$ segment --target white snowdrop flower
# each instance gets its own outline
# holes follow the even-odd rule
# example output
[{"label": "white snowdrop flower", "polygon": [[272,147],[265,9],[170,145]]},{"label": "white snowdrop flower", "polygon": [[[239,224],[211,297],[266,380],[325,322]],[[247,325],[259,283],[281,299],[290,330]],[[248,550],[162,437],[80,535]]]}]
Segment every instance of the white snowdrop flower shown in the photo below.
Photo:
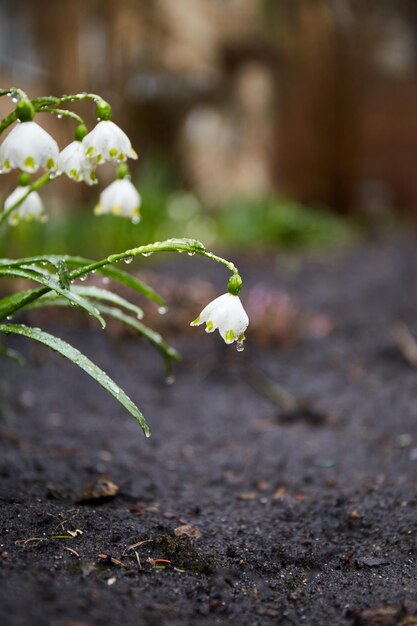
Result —
[{"label": "white snowdrop flower", "polygon": [[41,166],[50,171],[56,170],[59,151],[57,143],[45,130],[36,123],[32,121],[27,121],[19,124],[14,127],[4,141],[0,148],[0,171],[7,172],[12,169],[17,168],[28,173],[35,173]]},{"label": "white snowdrop flower", "polygon": [[127,158],[138,159],[137,155],[132,146],[128,137],[116,124],[109,120],[102,120],[96,125],[94,129],[83,138],[82,142],[86,152],[86,156],[97,164],[107,161],[124,162]]},{"label": "white snowdrop flower", "polygon": [[94,163],[86,157],[85,149],[81,141],[75,140],[63,149],[59,155],[58,160],[58,169],[59,173],[64,173],[69,177],[77,182],[83,181],[89,185],[97,184],[97,179],[94,170]]},{"label": "white snowdrop flower", "polygon": [[[7,219],[11,225],[16,225],[20,220],[35,221],[39,221],[44,222],[48,219],[40,196],[36,191],[32,191],[10,215]],[[28,193],[28,187],[19,186],[6,198],[4,205],[4,210],[8,210],[10,208],[24,196]]]},{"label": "white snowdrop flower", "polygon": [[135,187],[128,178],[116,180],[101,192],[99,201],[94,210],[96,215],[111,213],[118,216],[131,218],[134,223],[139,222],[140,214],[141,197]]},{"label": "white snowdrop flower", "polygon": [[191,326],[197,326],[206,323],[206,332],[210,333],[217,329],[226,343],[230,344],[237,340],[239,349],[243,349],[244,334],[249,322],[248,317],[243,307],[239,297],[230,293],[226,293],[218,297],[208,304],[199,315],[191,324]]}]

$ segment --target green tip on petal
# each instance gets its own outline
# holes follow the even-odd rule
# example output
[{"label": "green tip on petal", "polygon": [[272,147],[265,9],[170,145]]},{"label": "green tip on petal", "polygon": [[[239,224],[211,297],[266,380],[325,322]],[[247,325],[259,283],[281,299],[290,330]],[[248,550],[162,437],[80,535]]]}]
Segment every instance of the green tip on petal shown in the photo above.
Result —
[{"label": "green tip on petal", "polygon": [[194,326],[199,325],[200,321],[200,316],[199,316],[189,324],[191,325],[189,326]]},{"label": "green tip on petal", "polygon": [[47,160],[46,164],[46,168],[49,170],[51,170],[55,168],[55,160],[51,157]]},{"label": "green tip on petal", "polygon": [[35,170],[35,163],[34,158],[29,156],[24,161],[24,165],[27,169],[32,171]]},{"label": "green tip on petal", "polygon": [[215,329],[214,323],[212,321],[208,321],[206,324],[205,332],[210,333],[214,331]]},{"label": "green tip on petal", "polygon": [[229,344],[233,343],[235,339],[235,335],[233,330],[228,330],[225,334],[225,341],[228,345]]}]

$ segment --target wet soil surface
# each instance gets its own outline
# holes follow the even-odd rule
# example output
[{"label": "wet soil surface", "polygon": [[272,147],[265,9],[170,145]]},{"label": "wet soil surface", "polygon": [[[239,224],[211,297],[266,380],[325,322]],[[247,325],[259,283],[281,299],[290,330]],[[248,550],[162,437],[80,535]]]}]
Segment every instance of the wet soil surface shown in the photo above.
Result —
[{"label": "wet soil surface", "polygon": [[[217,334],[208,336],[198,328],[174,341],[185,357],[176,367],[176,383],[167,386],[159,356],[142,341],[123,336],[108,336],[84,324],[59,327],[56,316],[42,325],[47,330],[60,333],[104,368],[135,399],[151,423],[153,436],[147,441],[132,418],[82,372],[58,356],[22,340],[7,342],[26,353],[25,368],[1,360],[0,483],[0,622],[1,626],[176,626],[220,624],[253,625],[417,625],[416,539],[417,503],[417,370],[413,364],[413,336],[417,338],[417,241],[373,243],[334,257],[296,261],[272,256],[242,262],[247,288],[261,282],[286,291],[302,311],[331,319],[331,328],[321,336],[304,333],[287,345],[261,346],[249,338],[243,354],[224,346]],[[201,270],[223,289],[225,275],[220,268],[180,259],[178,264],[166,265],[160,271],[183,277]]]}]

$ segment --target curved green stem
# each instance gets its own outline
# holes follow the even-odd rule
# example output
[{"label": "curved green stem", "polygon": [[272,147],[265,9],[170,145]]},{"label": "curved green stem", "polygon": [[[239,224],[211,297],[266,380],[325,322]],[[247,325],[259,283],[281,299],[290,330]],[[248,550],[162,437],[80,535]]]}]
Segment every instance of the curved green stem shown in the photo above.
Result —
[{"label": "curved green stem", "polygon": [[105,102],[101,95],[85,92],[76,94],[66,95],[57,98],[60,104],[67,102],[70,102],[84,100],[92,100],[96,103],[101,102]]},{"label": "curved green stem", "polygon": [[197,254],[211,259],[224,265],[235,275],[240,275],[235,265],[231,262],[206,250],[202,244],[198,240],[184,239],[170,239],[163,242],[156,242],[128,250],[122,253],[111,255],[106,258],[74,271],[70,273],[70,279],[72,280],[90,272],[100,268],[108,264],[115,263],[141,255],[148,256],[156,252],[187,252],[190,256]]},{"label": "curved green stem", "polygon": [[43,186],[50,182],[52,179],[49,173],[46,173],[43,175],[27,187],[27,192],[16,202],[7,209],[0,213],[0,227],[13,211],[18,208],[29,195],[30,193],[39,189]]},{"label": "curved green stem", "polygon": [[[88,274],[107,265],[123,261],[129,260],[133,257],[141,255],[147,255],[157,252],[186,252],[190,255],[198,254],[205,257],[225,265],[232,272],[233,276],[240,278],[238,270],[233,263],[225,259],[210,252],[206,251],[202,243],[196,240],[186,239],[170,239],[165,241],[146,245],[113,255],[99,261],[91,263],[69,273],[69,281],[71,282],[80,277]],[[51,290],[47,287],[31,291],[20,303],[18,307],[11,307],[4,312],[4,317],[11,314],[44,295]]]},{"label": "curved green stem", "polygon": [[5,130],[12,124],[17,120],[17,114],[16,110],[14,110],[1,121],[0,126],[0,134]]},{"label": "curved green stem", "polygon": [[41,108],[37,111],[40,113],[49,113],[55,115],[59,117],[64,117],[69,118],[75,120],[78,124],[83,125],[85,124],[83,119],[77,114],[71,111],[65,109],[55,108]]}]

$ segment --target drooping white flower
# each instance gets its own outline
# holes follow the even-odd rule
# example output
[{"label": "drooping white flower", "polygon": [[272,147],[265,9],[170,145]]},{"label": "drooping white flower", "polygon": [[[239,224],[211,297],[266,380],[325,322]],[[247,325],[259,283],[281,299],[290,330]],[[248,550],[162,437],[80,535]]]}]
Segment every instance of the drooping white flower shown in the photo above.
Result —
[{"label": "drooping white flower", "polygon": [[131,218],[134,223],[139,222],[140,214],[141,198],[137,190],[128,178],[116,180],[101,192],[99,201],[94,210],[96,215],[111,213],[118,216]]},{"label": "drooping white flower", "polygon": [[35,173],[41,166],[50,171],[56,170],[59,151],[57,143],[46,131],[35,122],[30,121],[20,123],[13,128],[0,147],[0,171],[7,172],[12,169],[17,168],[28,173]]},{"label": "drooping white flower", "polygon": [[98,164],[106,161],[123,162],[128,158],[137,159],[137,155],[127,135],[116,124],[109,120],[102,120],[96,125],[94,129],[83,138],[82,142],[86,152],[86,156],[93,161]]},{"label": "drooping white flower", "polygon": [[61,151],[58,158],[58,170],[60,173],[64,173],[69,177],[77,182],[83,181],[89,185],[97,184],[97,179],[94,170],[95,164],[85,156],[85,149],[81,141],[77,141],[77,140],[72,142]]},{"label": "drooping white flower", "polygon": [[197,326],[206,323],[206,332],[210,333],[217,329],[226,343],[230,344],[237,340],[238,346],[242,345],[245,338],[244,334],[249,323],[249,319],[243,307],[239,297],[230,293],[226,293],[218,297],[208,304],[199,315],[190,325]]},{"label": "drooping white flower", "polygon": [[[36,191],[32,191],[10,215],[7,219],[11,225],[16,225],[20,220],[33,221],[39,221],[43,222],[48,221],[40,195]],[[24,196],[28,193],[28,187],[19,186],[6,198],[4,205],[4,211],[9,209]]]}]

